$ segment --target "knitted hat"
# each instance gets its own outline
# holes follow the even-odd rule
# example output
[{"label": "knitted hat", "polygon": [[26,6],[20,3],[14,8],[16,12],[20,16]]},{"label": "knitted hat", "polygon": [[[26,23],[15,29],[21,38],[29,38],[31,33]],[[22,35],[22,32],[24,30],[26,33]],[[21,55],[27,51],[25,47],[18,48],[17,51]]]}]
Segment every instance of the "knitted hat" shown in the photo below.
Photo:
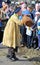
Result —
[{"label": "knitted hat", "polygon": [[16,13],[18,13],[21,9],[21,7],[16,7],[14,11]]}]

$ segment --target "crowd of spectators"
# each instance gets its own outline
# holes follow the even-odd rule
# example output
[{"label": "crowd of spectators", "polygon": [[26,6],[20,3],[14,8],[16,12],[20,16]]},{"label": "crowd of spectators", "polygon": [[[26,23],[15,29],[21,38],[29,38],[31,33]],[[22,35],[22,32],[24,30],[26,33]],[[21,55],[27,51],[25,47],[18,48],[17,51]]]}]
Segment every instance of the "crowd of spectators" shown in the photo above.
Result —
[{"label": "crowd of spectators", "polygon": [[[31,47],[35,48],[40,49],[40,2],[38,2],[34,4],[30,4],[26,2],[21,2],[15,3],[17,2],[7,4],[9,3],[6,2],[2,2],[2,7],[0,9],[0,35],[2,33],[1,29],[2,25],[2,19],[1,21],[2,17],[4,20],[5,18],[8,19],[15,13],[15,8],[20,6],[21,8],[21,12],[22,12],[21,16],[19,16],[20,21],[24,15],[26,15],[30,17],[33,21],[35,25],[34,25],[31,27],[25,26],[27,25],[20,26],[20,32],[22,36],[22,38],[20,42],[22,46],[27,46],[27,48],[33,48]],[[5,22],[6,22],[6,21],[5,20]],[[0,36],[0,38],[1,38],[1,37]]]}]

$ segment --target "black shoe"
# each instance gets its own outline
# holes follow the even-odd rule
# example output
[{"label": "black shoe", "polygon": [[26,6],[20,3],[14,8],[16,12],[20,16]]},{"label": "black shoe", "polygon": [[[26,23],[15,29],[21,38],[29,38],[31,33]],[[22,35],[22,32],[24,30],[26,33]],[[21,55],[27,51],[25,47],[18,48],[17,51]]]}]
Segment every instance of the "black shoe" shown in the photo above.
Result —
[{"label": "black shoe", "polygon": [[31,46],[27,46],[28,49],[31,49]]},{"label": "black shoe", "polygon": [[16,56],[14,59],[15,61],[18,60],[19,60]]},{"label": "black shoe", "polygon": [[9,55],[5,56],[8,58],[11,56]]},{"label": "black shoe", "polygon": [[12,56],[11,58],[10,55],[7,55],[6,57],[11,60],[12,60]]},{"label": "black shoe", "polygon": [[15,60],[19,60],[14,54],[12,58]]}]

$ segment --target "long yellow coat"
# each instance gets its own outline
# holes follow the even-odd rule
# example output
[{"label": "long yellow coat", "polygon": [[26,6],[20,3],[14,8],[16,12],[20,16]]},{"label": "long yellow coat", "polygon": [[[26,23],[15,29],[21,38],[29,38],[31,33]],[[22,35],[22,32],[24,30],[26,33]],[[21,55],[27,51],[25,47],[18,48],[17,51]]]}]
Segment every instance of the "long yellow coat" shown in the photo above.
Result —
[{"label": "long yellow coat", "polygon": [[18,20],[18,16],[15,14],[13,15],[12,15],[7,24],[5,28],[3,38],[3,42],[2,40],[3,45],[10,47],[16,48],[14,47],[19,46],[20,40],[20,30],[18,25],[22,25],[21,24],[20,22],[22,21]]}]

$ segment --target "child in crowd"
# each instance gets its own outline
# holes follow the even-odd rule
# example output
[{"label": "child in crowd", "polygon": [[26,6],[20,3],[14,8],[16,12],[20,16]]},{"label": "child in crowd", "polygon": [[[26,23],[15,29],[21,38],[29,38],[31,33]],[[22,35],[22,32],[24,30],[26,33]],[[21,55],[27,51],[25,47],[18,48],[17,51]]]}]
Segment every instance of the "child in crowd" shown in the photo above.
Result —
[{"label": "child in crowd", "polygon": [[27,47],[30,48],[32,47],[32,28],[27,26],[26,25],[26,29],[27,39]]}]

